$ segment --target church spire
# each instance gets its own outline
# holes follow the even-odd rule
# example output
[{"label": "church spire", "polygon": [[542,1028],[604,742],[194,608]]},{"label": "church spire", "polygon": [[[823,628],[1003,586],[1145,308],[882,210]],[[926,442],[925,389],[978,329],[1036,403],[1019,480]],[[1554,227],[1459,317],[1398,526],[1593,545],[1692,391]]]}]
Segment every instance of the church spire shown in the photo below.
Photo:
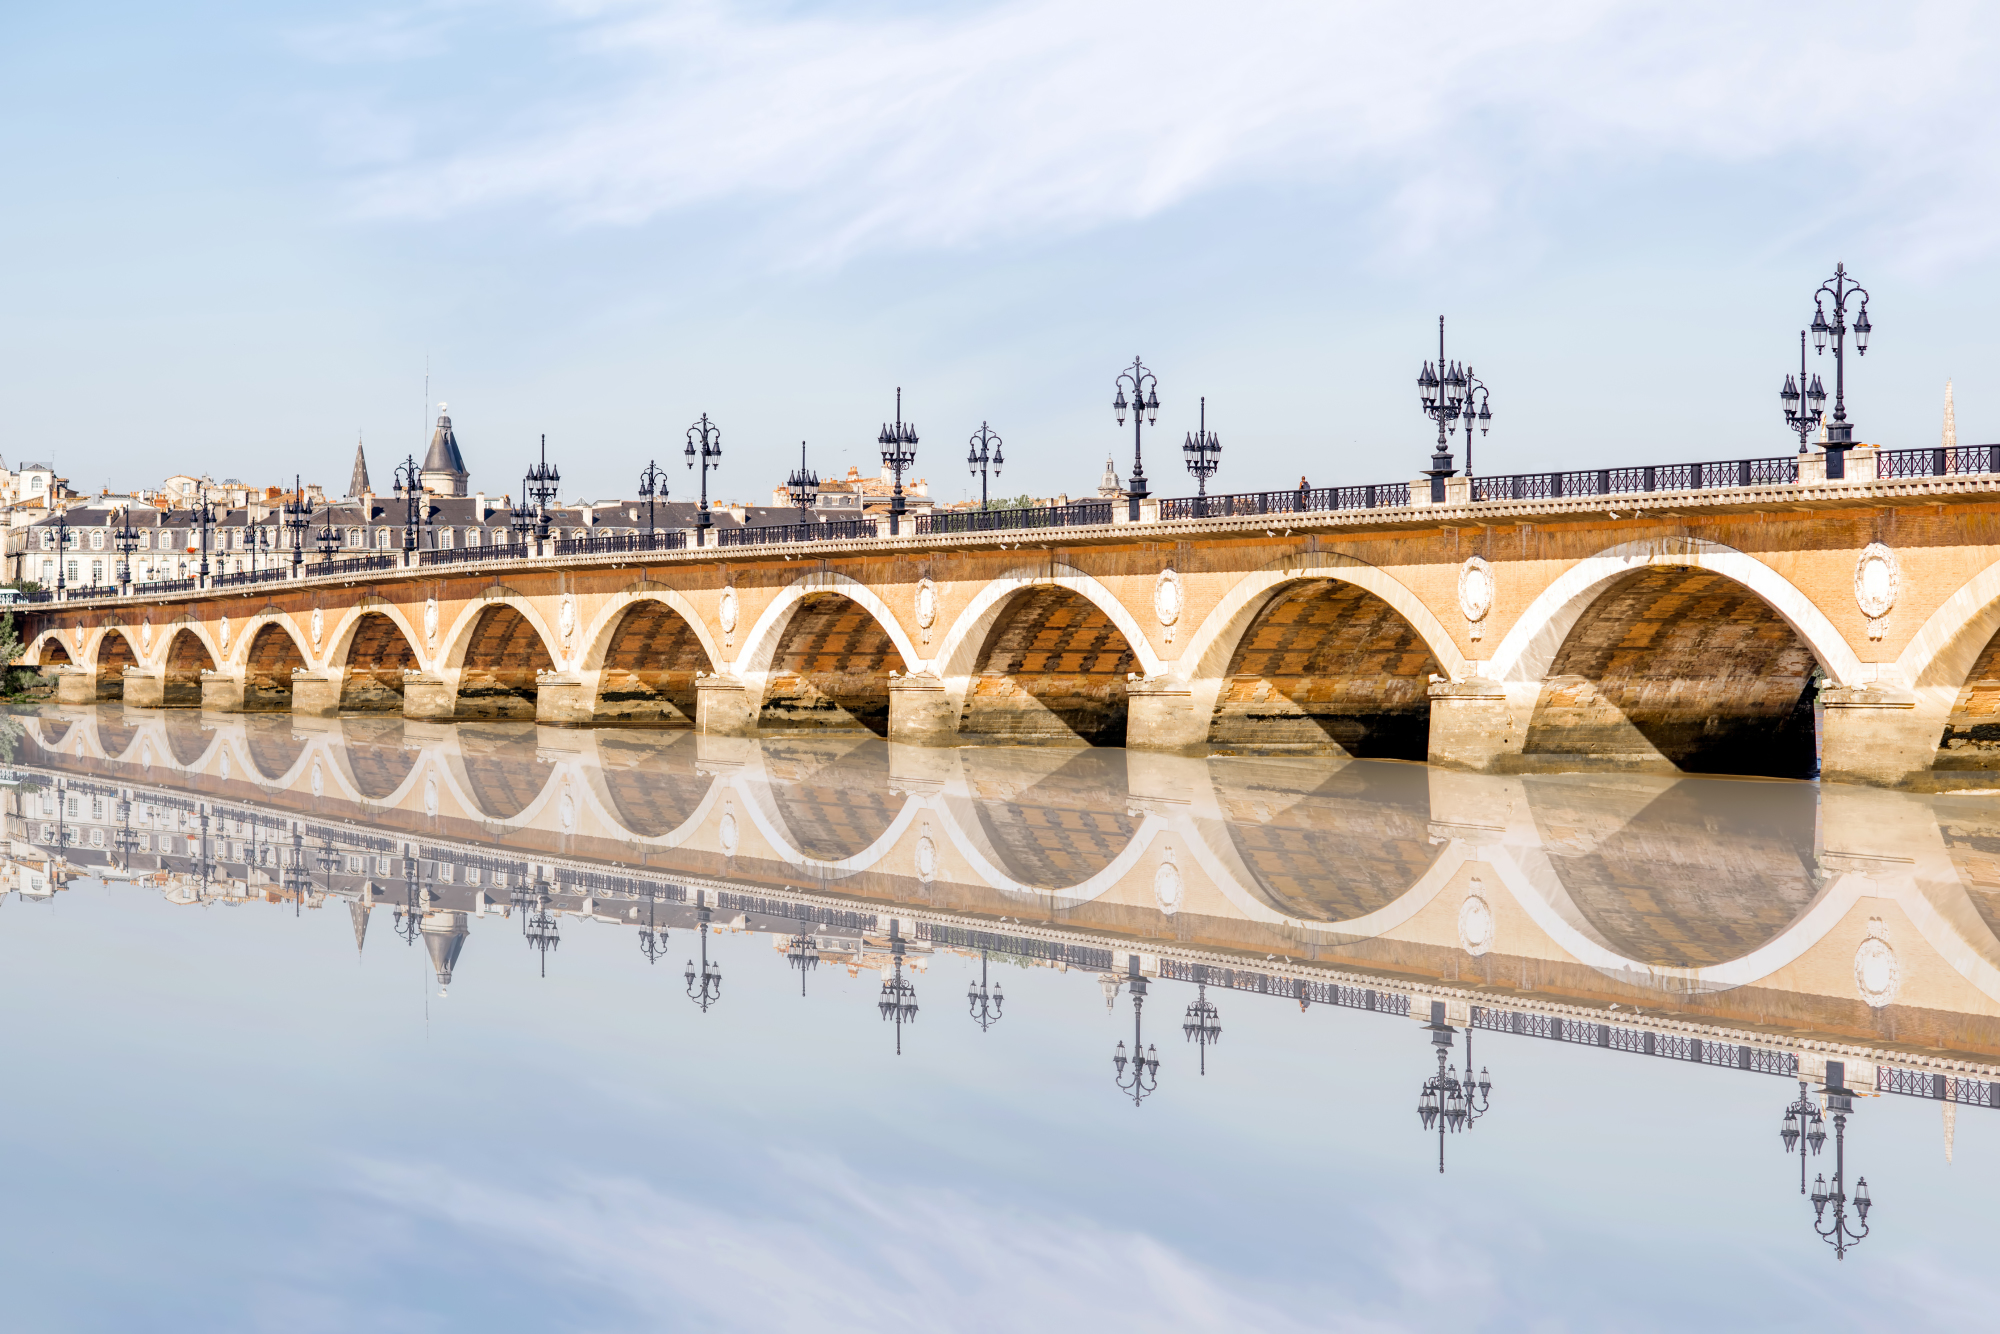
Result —
[{"label": "church spire", "polygon": [[349,904],[358,956],[362,953],[367,928],[372,907],[371,903],[363,899],[355,899]]},{"label": "church spire", "polygon": [[356,453],[347,494],[351,497],[359,497],[373,494],[371,486],[362,443],[358,436]]}]

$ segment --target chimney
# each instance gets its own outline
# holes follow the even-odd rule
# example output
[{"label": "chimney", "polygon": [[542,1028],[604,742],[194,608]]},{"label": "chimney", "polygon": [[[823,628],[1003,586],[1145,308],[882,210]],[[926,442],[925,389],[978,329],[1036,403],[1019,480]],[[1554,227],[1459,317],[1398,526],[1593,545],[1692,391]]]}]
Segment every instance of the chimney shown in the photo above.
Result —
[{"label": "chimney", "polygon": [[478,521],[483,522],[489,515],[485,493],[483,491],[475,494],[475,516]]}]

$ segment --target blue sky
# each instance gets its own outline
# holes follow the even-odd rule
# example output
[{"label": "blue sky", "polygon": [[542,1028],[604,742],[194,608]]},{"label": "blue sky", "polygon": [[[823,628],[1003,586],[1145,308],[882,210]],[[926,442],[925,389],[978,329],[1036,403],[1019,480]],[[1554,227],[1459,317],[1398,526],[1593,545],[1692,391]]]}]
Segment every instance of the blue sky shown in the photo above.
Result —
[{"label": "blue sky", "polygon": [[1428,435],[1412,385],[1440,314],[1493,391],[1496,427],[1475,458],[1482,472],[1786,453],[1776,395],[1818,282],[1843,258],[1875,293],[1873,350],[1851,376],[1859,438],[1903,447],[1936,441],[1945,379],[1956,379],[1962,439],[2000,436],[1993,311],[1996,105],[1984,92],[2000,18],[1976,5],[1446,4],[1405,12],[1355,4],[762,3],[443,1],[416,5],[8,6],[0,15],[0,146],[10,176],[0,240],[0,454],[54,459],[79,486],[146,484],[189,467],[269,481],[296,469],[338,484],[362,432],[379,482],[428,432],[423,382],[451,406],[477,486],[510,492],[544,431],[574,496],[627,494],[648,457],[677,455],[687,423],[706,410],[726,432],[721,496],[765,496],[805,438],[822,473],[873,461],[873,437],[899,383],[924,437],[917,468],[942,496],[964,490],[963,440],[985,419],[1008,440],[1004,490],[1088,491],[1109,452],[1131,452],[1108,412],[1112,375],[1137,351],[1160,373],[1163,413],[1148,450],[1157,491],[1188,491],[1176,449],[1204,394],[1226,451],[1217,489],[1402,479],[1423,464]]}]

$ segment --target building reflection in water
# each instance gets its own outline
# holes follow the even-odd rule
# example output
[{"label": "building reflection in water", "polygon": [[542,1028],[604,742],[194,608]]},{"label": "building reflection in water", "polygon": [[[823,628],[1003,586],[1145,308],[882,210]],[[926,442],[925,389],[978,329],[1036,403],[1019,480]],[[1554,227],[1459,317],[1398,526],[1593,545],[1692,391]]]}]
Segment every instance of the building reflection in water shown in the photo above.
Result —
[{"label": "building reflection in water", "polygon": [[[1113,1057],[1118,1090],[1138,1104],[1157,1091],[1160,1059],[1142,1027],[1152,987],[1189,987],[1183,1030],[1200,1072],[1222,1029],[1215,999],[1227,991],[1420,1024],[1439,1062],[1420,1090],[1421,1129],[1443,1139],[1474,1124],[1490,1105],[1491,1081],[1470,1059],[1474,1032],[1716,1068],[1798,1085],[1781,1137],[1837,1255],[1868,1233],[1867,1187],[1847,1182],[1845,1134],[1858,1097],[1897,1096],[1992,1109],[2000,1047],[2000,812],[1986,798],[1651,776],[1492,777],[1329,758],[1189,757],[1022,748],[918,749],[850,736],[747,740],[668,733],[204,716],[104,706],[19,718],[14,787],[5,791],[10,889],[45,898],[79,875],[150,885],[174,903],[220,906],[290,899],[296,911],[346,901],[360,949],[372,906],[388,900],[403,938],[424,941],[441,986],[449,986],[471,932],[514,915],[544,974],[566,917],[630,927],[649,963],[662,958],[673,926],[694,930],[686,994],[706,1012],[722,991],[710,933],[764,933],[801,978],[821,961],[883,976],[878,1010],[898,1031],[917,1014],[913,972],[936,950],[977,962],[967,1012],[985,1030],[1001,1016],[1000,965],[1082,971],[1133,1002],[1133,1044]],[[1833,1120],[1832,1184],[1805,1183]],[[1450,1056],[1464,1033],[1464,1074]]]}]

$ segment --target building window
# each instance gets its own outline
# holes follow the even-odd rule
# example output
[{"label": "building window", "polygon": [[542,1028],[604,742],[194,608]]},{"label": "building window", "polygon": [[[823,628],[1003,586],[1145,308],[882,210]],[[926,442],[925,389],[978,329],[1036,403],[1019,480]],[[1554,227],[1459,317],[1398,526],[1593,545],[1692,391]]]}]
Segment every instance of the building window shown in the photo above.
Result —
[{"label": "building window", "polygon": [[465,532],[465,546],[470,547],[476,547],[480,545],[480,530],[475,528],[468,528]]},{"label": "building window", "polygon": [[439,549],[450,550],[453,546],[453,529],[439,529],[437,533],[437,540]]},{"label": "building window", "polygon": [[44,476],[37,474],[32,477],[31,482],[31,490],[37,492],[44,490]]},{"label": "building window", "polygon": [[91,564],[91,582],[94,584],[103,582],[104,568],[104,561],[95,559]]},{"label": "building window", "polygon": [[138,548],[141,550],[151,550],[152,533],[148,532],[140,532],[138,540]]},{"label": "building window", "polygon": [[77,560],[71,559],[66,562],[65,576],[67,580],[73,582],[79,578],[79,564]]},{"label": "building window", "polygon": [[45,559],[41,563],[41,583],[50,584],[54,579],[54,561]]},{"label": "building window", "polygon": [[104,548],[104,533],[100,530],[91,533],[90,538],[90,549],[96,551],[102,551]]},{"label": "building window", "polygon": [[359,528],[350,528],[347,534],[347,547],[352,548],[360,548],[364,546],[363,530]]},{"label": "building window", "polygon": [[386,550],[390,548],[391,542],[391,531],[388,527],[377,528],[375,535],[375,544],[378,550]]},{"label": "building window", "polygon": [[54,544],[54,539],[55,535],[53,531],[45,528],[41,533],[41,544],[44,550],[52,549]]}]

